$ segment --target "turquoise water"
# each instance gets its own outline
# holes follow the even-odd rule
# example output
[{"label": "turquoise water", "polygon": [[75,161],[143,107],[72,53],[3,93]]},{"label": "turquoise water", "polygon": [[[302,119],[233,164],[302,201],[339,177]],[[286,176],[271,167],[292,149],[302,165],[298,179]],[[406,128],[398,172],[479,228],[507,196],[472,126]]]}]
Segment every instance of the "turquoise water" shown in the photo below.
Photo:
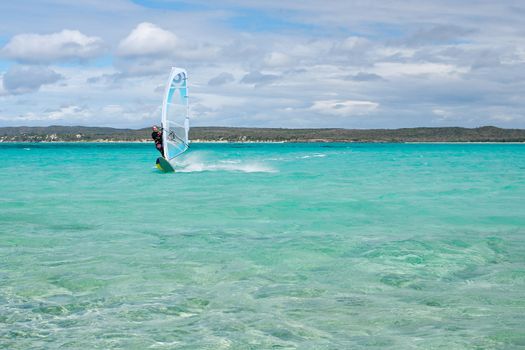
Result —
[{"label": "turquoise water", "polygon": [[176,174],[161,174],[154,167],[156,149],[147,144],[0,144],[0,349],[282,349],[512,349],[525,347],[525,145],[407,144],[194,144]]}]

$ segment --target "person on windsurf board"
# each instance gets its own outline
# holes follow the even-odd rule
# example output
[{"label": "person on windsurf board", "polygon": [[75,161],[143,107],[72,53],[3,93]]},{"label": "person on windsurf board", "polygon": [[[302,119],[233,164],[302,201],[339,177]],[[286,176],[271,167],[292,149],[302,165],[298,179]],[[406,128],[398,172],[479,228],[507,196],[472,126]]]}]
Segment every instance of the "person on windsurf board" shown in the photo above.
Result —
[{"label": "person on windsurf board", "polygon": [[164,172],[174,172],[175,159],[188,150],[189,144],[189,108],[188,87],[187,83],[188,79],[186,70],[182,68],[172,67],[164,92],[161,116],[161,128],[156,125],[153,128],[152,138],[155,142],[155,146],[162,156],[157,158],[156,166]]},{"label": "person on windsurf board", "polygon": [[164,156],[163,140],[162,135],[162,129],[159,129],[158,126],[154,125],[152,128],[153,131],[151,136],[155,143],[155,146],[162,156]]}]

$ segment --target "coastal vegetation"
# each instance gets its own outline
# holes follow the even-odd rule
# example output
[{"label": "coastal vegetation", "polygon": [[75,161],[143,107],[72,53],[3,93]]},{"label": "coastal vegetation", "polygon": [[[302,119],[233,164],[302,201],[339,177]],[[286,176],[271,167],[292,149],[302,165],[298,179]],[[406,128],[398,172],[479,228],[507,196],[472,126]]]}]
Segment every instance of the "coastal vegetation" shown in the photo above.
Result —
[{"label": "coastal vegetation", "polygon": [[[193,127],[190,131],[190,139],[196,142],[525,142],[525,129],[506,129],[490,126],[475,128],[447,127],[429,127],[390,129],[350,129],[334,128],[312,129],[258,128],[224,127]],[[150,128],[136,129],[121,129],[106,127],[63,126],[50,126],[46,127],[0,127],[0,142],[132,142],[149,141],[151,132]]]}]

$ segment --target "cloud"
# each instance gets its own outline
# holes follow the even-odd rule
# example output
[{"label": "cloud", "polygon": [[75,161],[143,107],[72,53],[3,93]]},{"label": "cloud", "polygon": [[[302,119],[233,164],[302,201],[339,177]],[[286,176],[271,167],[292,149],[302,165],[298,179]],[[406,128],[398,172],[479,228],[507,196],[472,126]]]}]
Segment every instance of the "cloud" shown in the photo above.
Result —
[{"label": "cloud", "polygon": [[118,71],[118,72],[106,78],[110,78],[114,82],[118,82],[125,79],[140,77],[150,77],[152,80],[154,76],[158,77],[161,75],[169,73],[171,67],[176,65],[176,61],[168,57],[159,57],[155,58],[141,57],[135,57],[132,59],[119,59],[115,65]]},{"label": "cloud", "polygon": [[59,32],[50,34],[34,34],[32,33],[15,35],[2,49],[1,53],[4,57],[24,63],[48,63],[58,61],[80,61],[89,59],[100,55],[103,51],[103,42],[100,38],[87,36],[76,30],[63,30]]},{"label": "cloud", "polygon": [[11,94],[23,94],[38,91],[41,86],[55,83],[65,77],[46,67],[26,66],[13,66],[3,75],[3,86],[6,91]]},{"label": "cloud", "polygon": [[350,36],[352,37],[348,37],[336,45],[337,49],[349,52],[349,51],[360,50],[370,45],[370,41],[365,38],[356,36]]},{"label": "cloud", "polygon": [[116,104],[103,105],[94,108],[87,105],[67,104],[56,107],[39,110],[32,110],[17,114],[7,113],[0,115],[0,121],[10,125],[16,125],[22,123],[27,123],[33,125],[48,125],[52,124],[67,125],[85,125],[104,126],[129,127],[132,122],[135,127],[141,127],[158,121],[158,116],[153,116],[150,109],[143,106],[132,106],[126,107]]},{"label": "cloud", "polygon": [[149,76],[154,76],[167,72],[172,66],[205,65],[209,65],[210,60],[214,60],[219,53],[220,48],[216,45],[203,41],[195,40],[192,35],[190,40],[184,40],[180,38],[171,31],[167,30],[148,22],[143,22],[138,25],[124,38],[119,43],[115,53],[116,55],[115,66],[120,72],[114,77],[118,80],[132,77]]},{"label": "cloud", "polygon": [[90,112],[89,108],[81,106],[73,105],[65,105],[57,109],[51,110],[47,110],[46,113],[45,118],[49,120],[84,120],[91,117],[92,113]]},{"label": "cloud", "polygon": [[109,85],[114,84],[117,80],[118,82],[118,74],[116,73],[111,74],[105,73],[97,76],[93,76],[86,79],[86,83],[91,85],[98,84],[104,84]]},{"label": "cloud", "polygon": [[450,112],[439,108],[434,108],[432,111],[432,113],[442,118],[448,118],[451,114]]},{"label": "cloud", "polygon": [[29,122],[38,124],[47,123],[54,123],[59,122],[68,126],[76,121],[81,121],[85,122],[92,114],[87,107],[83,107],[74,105],[65,105],[54,109],[47,109],[40,112],[30,111],[14,116],[7,118],[0,118],[0,120],[7,120],[11,122]]},{"label": "cloud", "polygon": [[379,75],[378,74],[362,72],[360,72],[354,75],[349,75],[344,78],[346,80],[356,81],[360,82],[373,81],[385,81],[385,79]]},{"label": "cloud", "polygon": [[244,84],[252,84],[257,85],[268,84],[273,82],[279,79],[279,76],[272,74],[264,74],[258,71],[254,71],[247,74],[242,78],[240,82]]},{"label": "cloud", "polygon": [[224,72],[220,74],[209,80],[208,85],[211,86],[220,86],[229,83],[233,82],[235,80],[233,75],[230,73]]},{"label": "cloud", "polygon": [[321,100],[313,102],[315,103],[309,108],[313,111],[325,114],[339,116],[343,116],[362,115],[367,114],[374,111],[378,108],[379,104],[374,102],[369,101],[349,100]]},{"label": "cloud", "polygon": [[519,118],[516,116],[505,114],[495,114],[490,117],[491,119],[502,122],[510,122],[515,120]]},{"label": "cloud", "polygon": [[151,23],[143,22],[133,29],[130,34],[121,41],[118,46],[117,53],[120,56],[125,57],[148,56],[160,55],[163,56],[174,51],[179,40],[176,35]]},{"label": "cloud", "polygon": [[8,91],[4,88],[3,80],[3,76],[0,76],[0,97],[2,96],[9,95]]},{"label": "cloud", "polygon": [[412,35],[407,39],[405,41],[406,44],[411,45],[440,44],[450,43],[451,42],[459,39],[469,34],[474,32],[474,30],[465,28],[455,25],[437,25],[430,28],[420,29]]},{"label": "cloud", "polygon": [[451,111],[447,109],[447,110],[437,107],[432,109],[432,113],[437,117],[435,119],[434,117],[434,122],[440,123],[441,122],[452,122],[456,121],[457,116]]},{"label": "cloud", "polygon": [[378,74],[384,77],[408,76],[429,75],[440,76],[455,75],[468,72],[468,67],[459,67],[452,64],[448,64],[427,62],[409,62],[405,63],[397,62],[380,62],[375,64],[374,71]]},{"label": "cloud", "polygon": [[266,56],[265,60],[265,64],[270,67],[279,67],[286,66],[290,65],[293,61],[291,57],[288,55],[281,52],[272,52]]}]

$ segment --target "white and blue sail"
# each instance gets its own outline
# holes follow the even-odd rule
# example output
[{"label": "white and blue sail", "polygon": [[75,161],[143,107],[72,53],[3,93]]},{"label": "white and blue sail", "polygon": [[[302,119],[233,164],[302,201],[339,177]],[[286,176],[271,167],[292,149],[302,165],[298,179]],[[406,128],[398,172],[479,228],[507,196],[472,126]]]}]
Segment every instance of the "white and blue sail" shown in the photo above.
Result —
[{"label": "white and blue sail", "polygon": [[170,162],[177,157],[184,153],[189,148],[189,109],[188,82],[187,73],[184,69],[173,67],[172,69],[165,89],[162,107],[162,118],[164,154],[164,158]]}]

